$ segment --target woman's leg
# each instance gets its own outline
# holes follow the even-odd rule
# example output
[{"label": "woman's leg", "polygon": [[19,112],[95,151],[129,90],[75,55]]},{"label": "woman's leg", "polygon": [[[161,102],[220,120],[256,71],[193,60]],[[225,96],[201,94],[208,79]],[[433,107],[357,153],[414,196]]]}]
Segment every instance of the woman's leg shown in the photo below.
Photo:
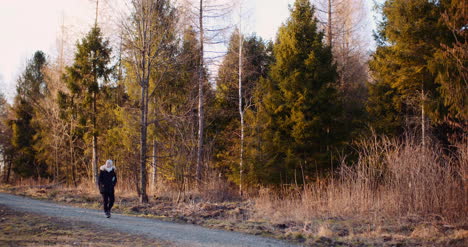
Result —
[{"label": "woman's leg", "polygon": [[103,200],[103,204],[104,212],[106,212],[106,214],[109,210],[108,204],[109,204],[108,200],[109,198],[108,193],[102,193]]},{"label": "woman's leg", "polygon": [[114,193],[115,192],[110,192],[109,195],[109,200],[108,209],[109,213],[112,208],[115,200]]}]

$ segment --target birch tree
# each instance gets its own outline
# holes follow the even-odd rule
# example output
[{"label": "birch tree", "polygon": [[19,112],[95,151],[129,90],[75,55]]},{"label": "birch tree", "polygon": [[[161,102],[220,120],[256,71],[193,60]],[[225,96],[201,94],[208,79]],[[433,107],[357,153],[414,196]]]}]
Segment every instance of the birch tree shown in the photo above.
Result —
[{"label": "birch tree", "polygon": [[203,99],[204,95],[203,90],[204,73],[203,69],[204,65],[204,36],[203,17],[204,13],[203,6],[203,0],[200,0],[199,11],[199,28],[200,52],[199,50],[200,58],[198,75],[198,143],[197,156],[196,175],[197,181],[201,181],[201,172],[203,159],[202,154],[203,156],[203,145],[204,123],[204,112]]},{"label": "birch tree", "polygon": [[242,197],[243,193],[242,183],[243,169],[243,163],[244,143],[244,113],[242,99],[243,95],[242,94],[242,64],[243,64],[242,60],[243,58],[242,54],[243,48],[242,50],[243,45],[242,28],[242,20],[241,16],[242,10],[241,11],[242,5],[243,4],[240,4],[239,9],[239,66],[238,70],[239,80],[239,86],[238,84],[239,90],[239,110],[241,130],[240,141],[239,167],[240,171],[239,178],[240,176],[239,188],[239,192]]}]

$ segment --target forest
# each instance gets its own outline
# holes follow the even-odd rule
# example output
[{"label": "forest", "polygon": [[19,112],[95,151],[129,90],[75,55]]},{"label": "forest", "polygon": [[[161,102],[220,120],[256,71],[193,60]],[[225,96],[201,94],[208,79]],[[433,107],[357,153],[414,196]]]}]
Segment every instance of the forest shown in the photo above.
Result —
[{"label": "forest", "polygon": [[[436,213],[455,221],[467,217],[468,127],[468,45],[467,6],[465,0],[387,0],[376,6],[382,17],[374,34],[376,46],[373,50],[362,39],[363,33],[354,29],[359,21],[358,8],[351,8],[358,0],[296,0],[290,7],[288,19],[281,25],[274,40],[265,40],[255,34],[244,34],[241,25],[223,27],[217,19],[226,11],[239,11],[240,7],[233,1],[221,6],[205,0],[186,5],[167,0],[130,0],[128,14],[119,20],[119,40],[111,40],[105,36],[96,17],[96,22],[83,37],[76,41],[71,55],[63,48],[56,58],[37,50],[30,58],[16,81],[16,94],[11,104],[0,91],[0,168],[2,183],[11,184],[31,180],[70,187],[97,183],[98,169],[108,159],[114,160],[119,178],[119,188],[135,193],[141,203],[146,203],[163,191],[175,191],[178,202],[198,193],[214,200],[259,197],[273,207],[286,213],[293,206],[279,202],[287,199],[314,215],[326,210],[343,213],[366,212],[370,208],[378,208],[391,215]],[[227,49],[215,71],[206,47],[219,41],[220,32],[227,34]]]}]

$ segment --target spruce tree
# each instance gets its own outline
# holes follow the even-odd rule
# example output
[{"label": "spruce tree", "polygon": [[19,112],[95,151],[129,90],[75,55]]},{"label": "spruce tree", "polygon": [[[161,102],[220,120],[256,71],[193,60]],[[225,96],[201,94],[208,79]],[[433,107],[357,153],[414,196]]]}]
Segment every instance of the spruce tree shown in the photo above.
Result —
[{"label": "spruce tree", "polygon": [[39,101],[47,94],[47,84],[45,80],[44,70],[46,65],[46,58],[43,52],[37,51],[27,65],[25,70],[18,79],[17,90],[17,94],[14,100],[13,110],[15,119],[10,122],[12,130],[12,135],[11,140],[15,155],[13,162],[13,171],[21,177],[28,177],[32,176],[37,177],[42,176],[46,176],[46,165],[38,160],[37,153],[34,147],[35,143],[41,138],[38,135],[39,126],[35,125],[33,120],[35,115],[39,113]]},{"label": "spruce tree", "polygon": [[98,129],[99,113],[98,105],[102,88],[108,80],[112,71],[110,67],[111,51],[108,41],[103,39],[101,31],[99,27],[93,27],[89,33],[76,45],[77,49],[74,60],[74,64],[66,69],[64,77],[70,95],[62,94],[60,98],[62,103],[62,108],[69,112],[69,117],[76,117],[79,123],[78,130],[87,134],[88,139],[91,139],[92,145],[92,170],[93,180],[97,185],[98,139],[99,133],[102,126]]},{"label": "spruce tree", "polygon": [[284,25],[280,27],[273,51],[275,60],[272,66],[268,78],[262,81],[261,90],[266,93],[258,95],[261,99],[257,99],[261,104],[258,118],[265,122],[263,127],[261,150],[264,161],[262,170],[265,177],[261,179],[265,182],[282,183],[302,183],[305,177],[322,168],[330,165],[330,155],[339,145],[343,137],[338,119],[341,114],[341,109],[336,88],[337,73],[332,58],[331,48],[323,43],[323,32],[318,30],[318,22],[314,16],[314,9],[308,0],[297,0],[291,10],[291,16]]},{"label": "spruce tree", "polygon": [[434,61],[431,63],[430,70],[437,75],[435,80],[440,86],[439,91],[447,108],[445,119],[451,126],[461,126],[462,133],[468,126],[468,108],[467,104],[468,100],[468,46],[467,15],[467,2],[456,0],[441,1],[441,15],[438,24],[446,27],[445,31],[446,35],[434,55]]},{"label": "spruce tree", "polygon": [[[376,51],[373,55],[370,65],[374,81],[370,86],[370,99],[367,107],[372,119],[371,125],[380,133],[395,135],[401,134],[405,129],[416,130],[421,136],[422,145],[426,143],[427,130],[432,125],[433,133],[444,139],[447,132],[452,131],[445,124],[448,118],[450,123],[459,122],[455,126],[467,126],[466,108],[463,102],[467,99],[466,79],[463,83],[463,65],[457,68],[456,64],[463,64],[463,59],[458,60],[452,55],[447,56],[445,52],[453,49],[457,50],[462,45],[456,40],[463,40],[462,32],[456,32],[463,29],[463,25],[453,8],[459,5],[458,1],[446,0],[438,1],[416,0],[412,1],[398,0],[385,1],[382,9],[384,19],[380,25],[377,37],[379,43]],[[455,26],[453,31],[450,27],[450,22]]]},{"label": "spruce tree", "polygon": [[3,182],[8,183],[10,177],[12,165],[12,158],[14,154],[14,149],[11,142],[12,136],[12,131],[9,125],[8,115],[11,108],[10,104],[7,101],[3,93],[0,90],[0,157],[3,163],[3,167],[1,176]]}]

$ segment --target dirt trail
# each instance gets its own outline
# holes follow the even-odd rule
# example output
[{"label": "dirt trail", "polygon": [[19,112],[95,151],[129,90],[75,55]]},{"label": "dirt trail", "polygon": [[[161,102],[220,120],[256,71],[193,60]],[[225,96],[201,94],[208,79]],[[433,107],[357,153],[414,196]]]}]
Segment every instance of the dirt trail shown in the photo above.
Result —
[{"label": "dirt trail", "polygon": [[270,246],[295,246],[295,245],[277,240],[239,233],[209,229],[193,225],[172,223],[151,219],[113,214],[112,218],[107,219],[101,211],[79,208],[51,203],[8,194],[0,193],[0,204],[4,205],[15,210],[56,217],[67,220],[85,222],[126,233],[139,234],[153,238],[171,242],[178,246],[253,246],[257,247]]}]

